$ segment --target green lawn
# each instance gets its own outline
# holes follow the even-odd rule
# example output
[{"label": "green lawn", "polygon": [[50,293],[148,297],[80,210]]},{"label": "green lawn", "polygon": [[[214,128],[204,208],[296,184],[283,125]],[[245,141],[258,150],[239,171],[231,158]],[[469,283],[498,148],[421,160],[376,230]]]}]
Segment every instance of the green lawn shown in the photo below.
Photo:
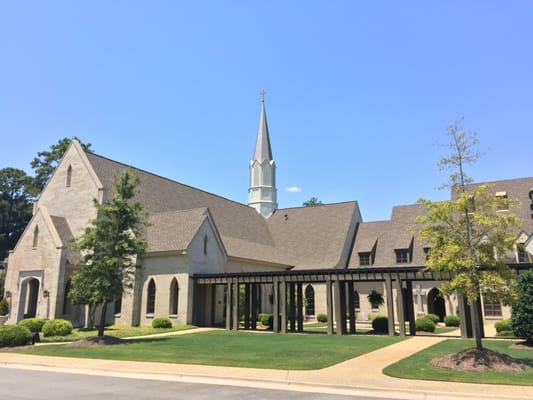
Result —
[{"label": "green lawn", "polygon": [[[431,380],[482,383],[529,385],[533,385],[533,367],[524,373],[508,373],[486,372],[481,373],[473,372],[460,372],[447,369],[433,367],[429,362],[433,358],[455,353],[475,345],[472,340],[463,340],[451,339],[437,344],[385,368],[383,372],[387,375],[401,378]],[[504,353],[506,353],[515,358],[527,360],[533,364],[533,350],[514,350],[509,348],[514,342],[503,340],[484,340],[484,345],[488,348]]]},{"label": "green lawn", "polygon": [[[144,327],[118,326],[114,326],[106,327],[105,332],[106,335],[122,338],[148,335],[153,334],[162,333],[185,330],[186,329],[195,328],[191,325],[175,325],[171,328],[153,328],[148,326]],[[58,336],[44,337],[41,333],[41,342],[71,342],[97,335],[97,330],[74,329],[71,335],[65,336]]]},{"label": "green lawn", "polygon": [[[304,333],[320,333],[327,334],[327,327],[328,329],[327,323],[315,322],[317,323],[310,323],[304,324]],[[371,332],[371,329],[361,329],[356,326],[356,333],[359,334],[363,334]],[[334,333],[336,332],[334,327]]]},{"label": "green lawn", "polygon": [[233,332],[225,331],[209,332],[149,339],[130,339],[125,344],[79,348],[62,345],[41,346],[16,350],[17,352],[26,354],[85,358],[194,364],[297,370],[307,370],[323,368],[354,357],[400,341],[401,337],[344,336],[308,335]]}]

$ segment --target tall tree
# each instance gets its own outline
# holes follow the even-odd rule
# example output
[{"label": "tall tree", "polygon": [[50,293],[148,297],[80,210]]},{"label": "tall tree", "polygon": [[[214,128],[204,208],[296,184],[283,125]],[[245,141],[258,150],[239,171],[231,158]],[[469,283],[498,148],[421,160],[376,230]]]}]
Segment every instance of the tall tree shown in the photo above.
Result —
[{"label": "tall tree", "polygon": [[32,192],[36,197],[40,193],[55,170],[58,164],[63,156],[71,141],[74,139],[78,140],[84,150],[90,152],[92,151],[90,143],[84,143],[78,138],[75,136],[71,138],[63,138],[51,146],[49,150],[39,152],[36,157],[32,160],[30,164],[35,173],[34,182]]},{"label": "tall tree", "polygon": [[318,199],[319,198],[313,196],[308,200],[304,202],[303,201],[303,206],[308,207],[320,205],[324,204]]},{"label": "tall tree", "polygon": [[[450,273],[451,279],[442,284],[442,293],[447,294],[458,293],[466,298],[471,310],[473,331],[476,339],[476,349],[482,350],[480,318],[476,304],[480,297],[481,291],[487,300],[509,302],[513,294],[511,289],[514,279],[514,275],[503,260],[506,255],[513,251],[520,220],[512,211],[517,202],[512,198],[501,199],[496,196],[490,185],[469,186],[472,180],[465,172],[465,166],[475,163],[479,156],[476,147],[478,143],[476,133],[462,131],[459,121],[450,126],[447,131],[450,138],[451,153],[443,157],[439,162],[440,167],[451,171],[448,185],[454,193],[450,201],[435,202],[420,200],[426,205],[427,213],[417,219],[423,226],[420,237],[431,245],[428,257],[428,269],[437,272]],[[509,209],[505,212],[498,212],[503,209]]]},{"label": "tall tree", "polygon": [[123,290],[132,286],[136,260],[145,252],[147,245],[143,238],[143,232],[146,225],[146,220],[142,205],[133,199],[139,180],[126,170],[117,180],[112,197],[109,202],[102,204],[94,202],[98,217],[92,221],[84,233],[75,244],[74,248],[81,252],[82,256],[79,267],[73,275],[70,297],[75,304],[85,304],[102,307],[98,332],[98,336],[103,336],[108,302],[122,298]]},{"label": "tall tree", "polygon": [[4,168],[0,170],[0,260],[3,260],[7,255],[9,250],[13,248],[24,230],[32,214],[32,198],[29,194],[29,189],[32,184],[32,179],[23,170],[12,168]]}]

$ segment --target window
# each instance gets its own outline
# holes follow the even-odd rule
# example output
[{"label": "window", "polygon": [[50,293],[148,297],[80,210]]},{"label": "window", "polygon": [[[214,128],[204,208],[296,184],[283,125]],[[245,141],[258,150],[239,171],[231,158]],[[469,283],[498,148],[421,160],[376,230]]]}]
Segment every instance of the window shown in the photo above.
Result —
[{"label": "window", "polygon": [[114,313],[116,316],[121,314],[122,302],[122,297],[120,297],[116,299],[114,303]]},{"label": "window", "polygon": [[373,264],[372,255],[373,254],[369,252],[365,252],[363,253],[359,253],[359,257],[360,265],[363,266],[368,266]]},{"label": "window", "polygon": [[203,247],[203,251],[204,255],[207,255],[208,236],[206,235],[204,236]]},{"label": "window", "polygon": [[527,253],[526,253],[524,244],[517,244],[517,255],[518,263],[528,263],[529,261]]},{"label": "window", "polygon": [[498,211],[507,211],[509,208],[509,201],[508,197],[507,192],[503,191],[499,192],[497,192],[496,195],[498,206]]},{"label": "window", "polygon": [[32,246],[35,250],[37,248],[39,239],[39,229],[38,225],[36,225],[34,231],[33,238],[33,242]]},{"label": "window", "polygon": [[72,167],[70,164],[67,169],[66,186],[66,187],[70,187],[71,185],[72,171]]},{"label": "window", "polygon": [[360,310],[360,298],[359,294],[357,290],[355,290],[354,293],[354,303],[355,309],[356,311]]},{"label": "window", "polygon": [[502,310],[501,303],[492,303],[484,302],[484,309],[485,317],[502,317]]},{"label": "window", "polygon": [[176,278],[173,278],[171,282],[170,289],[170,295],[169,314],[172,315],[177,315],[178,313],[178,300],[179,290],[178,283]]},{"label": "window", "polygon": [[314,289],[311,285],[307,285],[305,289],[305,297],[306,301],[305,310],[305,315],[307,316],[311,316],[315,314],[315,296]]},{"label": "window", "polygon": [[399,264],[409,263],[410,261],[410,257],[409,250],[407,249],[402,249],[398,250],[394,250],[396,251],[396,263]]},{"label": "window", "polygon": [[155,310],[156,290],[155,280],[151,279],[148,285],[147,296],[147,300],[146,313],[149,314],[154,314]]},{"label": "window", "polygon": [[425,256],[426,262],[429,258],[429,254],[431,249],[430,247],[424,247],[423,249]]},{"label": "window", "polygon": [[63,308],[62,313],[65,315],[70,314],[70,302],[68,296],[70,292],[71,288],[71,280],[69,279],[66,284],[65,286],[63,300]]}]

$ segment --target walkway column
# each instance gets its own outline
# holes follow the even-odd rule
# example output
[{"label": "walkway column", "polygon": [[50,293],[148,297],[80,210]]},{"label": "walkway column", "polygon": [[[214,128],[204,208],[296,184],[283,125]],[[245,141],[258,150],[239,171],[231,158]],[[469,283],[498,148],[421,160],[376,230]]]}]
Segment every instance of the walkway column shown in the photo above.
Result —
[{"label": "walkway column", "polygon": [[399,332],[400,336],[405,336],[405,325],[404,304],[404,300],[402,284],[399,274],[396,274],[396,279],[397,301],[397,309],[399,328]]},{"label": "walkway column", "polygon": [[256,330],[257,326],[258,310],[258,296],[259,292],[257,283],[252,283],[251,286],[251,328],[252,330]]},{"label": "walkway column", "polygon": [[274,278],[273,287],[273,308],[272,312],[273,316],[273,332],[278,333],[280,332],[280,313],[279,315],[280,305],[279,286],[279,282],[278,278]]},{"label": "walkway column", "polygon": [[282,277],[280,281],[280,299],[279,306],[280,304],[281,322],[281,333],[286,335],[287,331],[287,285],[286,281],[284,277]]},{"label": "walkway column", "polygon": [[343,315],[342,311],[344,307],[341,305],[343,304],[342,287],[345,283],[341,283],[337,278],[334,282],[334,297],[335,295],[334,304],[334,312],[335,316],[336,332],[339,336],[344,334],[345,328],[345,313],[343,319]]},{"label": "walkway column", "polygon": [[385,279],[386,301],[387,306],[388,328],[388,332],[389,336],[394,336],[395,332],[394,319],[394,313],[393,296],[392,283],[390,274],[386,274]]},{"label": "walkway column", "polygon": [[295,297],[296,293],[295,292],[295,282],[291,282],[287,285],[289,285],[289,314],[290,332],[294,333],[296,330],[296,310]]},{"label": "walkway column", "polygon": [[245,288],[245,292],[244,311],[244,329],[249,331],[250,327],[250,317],[251,311],[250,302],[251,302],[250,283],[246,283],[245,285],[244,283]]},{"label": "walkway column", "polygon": [[416,334],[415,316],[414,307],[413,295],[412,280],[406,280],[406,318],[409,323],[409,332],[410,336],[415,336]]},{"label": "walkway column", "polygon": [[229,330],[232,328],[232,306],[231,308],[232,302],[232,284],[230,280],[226,285],[226,329]]},{"label": "walkway column", "polygon": [[333,310],[333,304],[332,287],[332,283],[329,277],[328,276],[326,283],[326,293],[327,313],[327,317],[328,335],[332,335],[333,333],[333,317],[334,319]]},{"label": "walkway column", "polygon": [[349,281],[348,283],[347,281],[348,298],[349,326],[349,333],[351,334],[355,334],[356,332],[356,323],[355,300],[355,292],[354,283],[353,281]]},{"label": "walkway column", "polygon": [[303,307],[303,286],[301,282],[297,282],[297,318],[298,316],[297,323],[297,331],[300,333],[304,332],[303,331],[304,312]]},{"label": "walkway column", "polygon": [[233,285],[233,291],[232,295],[233,299],[232,310],[232,319],[233,324],[232,329],[236,331],[239,329],[239,312],[238,308],[239,304],[239,284],[237,280],[238,279],[235,279]]},{"label": "walkway column", "polygon": [[458,308],[458,312],[460,320],[460,330],[462,338],[469,338],[473,337],[472,326],[472,322],[470,310],[470,307],[462,294],[457,293]]}]

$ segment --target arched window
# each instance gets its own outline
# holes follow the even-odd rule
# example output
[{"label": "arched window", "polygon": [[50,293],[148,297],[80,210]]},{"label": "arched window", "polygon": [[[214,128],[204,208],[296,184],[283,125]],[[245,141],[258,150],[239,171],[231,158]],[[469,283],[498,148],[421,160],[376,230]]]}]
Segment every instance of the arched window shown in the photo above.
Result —
[{"label": "arched window", "polygon": [[155,310],[156,290],[155,280],[151,279],[148,285],[147,294],[147,300],[146,313],[149,314],[154,314]]},{"label": "arched window", "polygon": [[315,302],[314,289],[311,285],[307,285],[305,289],[305,298],[306,302],[305,309],[305,314],[309,316],[314,315],[315,313]]},{"label": "arched window", "polygon": [[359,310],[360,308],[360,298],[359,294],[357,290],[355,290],[354,293],[354,302],[355,310]]},{"label": "arched window", "polygon": [[207,255],[208,236],[206,234],[204,237],[203,245],[203,249],[204,255]]},{"label": "arched window", "polygon": [[66,284],[65,286],[63,300],[63,308],[62,313],[65,315],[70,314],[70,301],[68,297],[69,293],[71,289],[71,280],[69,279]]},{"label": "arched window", "polygon": [[70,187],[71,186],[72,172],[72,167],[70,164],[67,169],[66,186],[66,187]]},{"label": "arched window", "polygon": [[39,239],[39,228],[37,224],[34,229],[33,239],[33,243],[32,246],[34,249],[37,248]]},{"label": "arched window", "polygon": [[169,314],[172,315],[177,315],[178,313],[178,304],[179,288],[178,283],[176,278],[173,278],[170,285],[170,295]]}]

